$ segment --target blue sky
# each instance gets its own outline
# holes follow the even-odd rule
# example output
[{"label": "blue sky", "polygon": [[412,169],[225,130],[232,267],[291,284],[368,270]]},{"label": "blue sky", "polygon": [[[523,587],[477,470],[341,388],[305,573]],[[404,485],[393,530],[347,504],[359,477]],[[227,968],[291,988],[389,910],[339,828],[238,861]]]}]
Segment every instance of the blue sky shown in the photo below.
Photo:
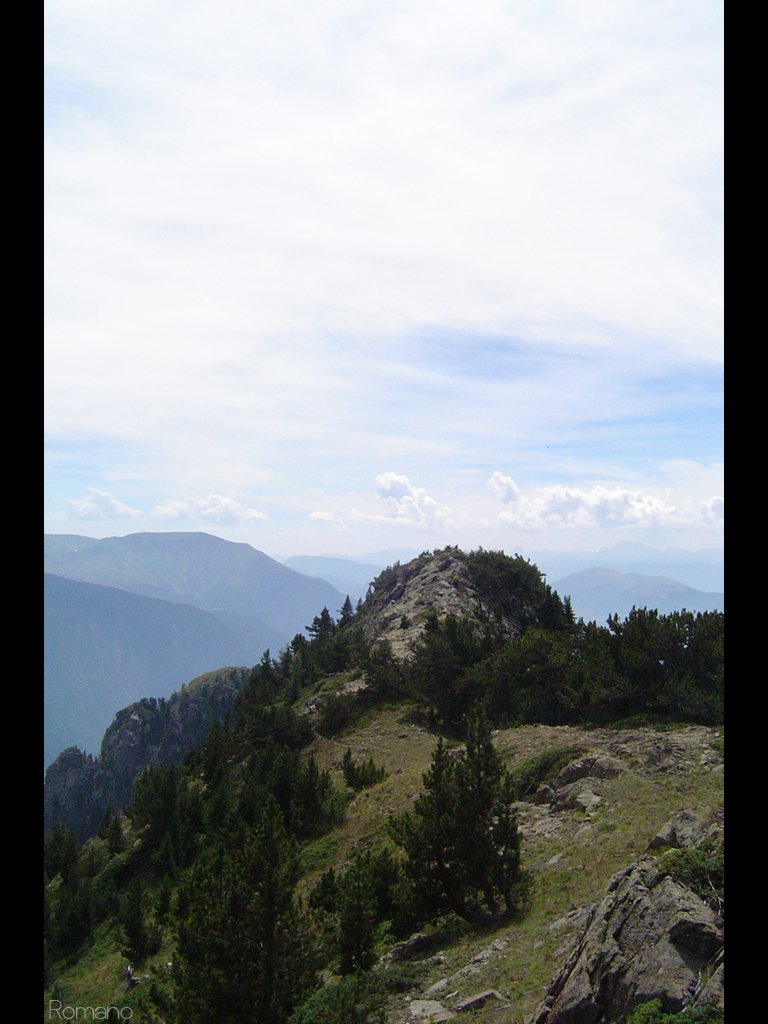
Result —
[{"label": "blue sky", "polygon": [[145,530],[205,530],[274,553],[356,553],[391,547],[471,546],[592,550],[625,540],[692,548],[723,544],[722,4],[706,2],[391,2],[115,2],[46,2],[46,159],[45,530],[101,536]]}]

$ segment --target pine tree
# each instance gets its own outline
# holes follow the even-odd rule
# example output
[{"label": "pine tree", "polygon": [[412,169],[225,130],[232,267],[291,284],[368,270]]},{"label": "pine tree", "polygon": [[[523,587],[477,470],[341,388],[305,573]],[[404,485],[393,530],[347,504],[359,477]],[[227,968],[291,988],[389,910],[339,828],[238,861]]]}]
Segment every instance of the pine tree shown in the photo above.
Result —
[{"label": "pine tree", "polygon": [[179,1019],[194,1024],[284,1024],[295,1005],[299,1004],[314,976],[312,960],[300,927],[293,895],[298,876],[297,860],[293,843],[286,834],[277,802],[268,796],[256,827],[248,831],[242,847],[222,843],[209,853],[208,859],[197,863],[181,899],[190,908],[178,931],[178,956],[175,969]]},{"label": "pine tree", "polygon": [[358,970],[367,970],[376,959],[373,952],[376,906],[372,871],[369,860],[358,856],[345,873],[339,886],[339,925],[338,932],[339,966],[342,976]]},{"label": "pine tree", "polygon": [[462,759],[453,760],[440,738],[429,771],[423,776],[424,792],[416,801],[413,812],[390,821],[391,836],[407,853],[405,869],[413,894],[425,916],[451,911],[466,919],[480,919],[488,914],[509,913],[515,908],[521,879],[519,859],[519,836],[513,808],[513,787],[492,744],[488,722],[478,717],[469,721],[466,754]]}]

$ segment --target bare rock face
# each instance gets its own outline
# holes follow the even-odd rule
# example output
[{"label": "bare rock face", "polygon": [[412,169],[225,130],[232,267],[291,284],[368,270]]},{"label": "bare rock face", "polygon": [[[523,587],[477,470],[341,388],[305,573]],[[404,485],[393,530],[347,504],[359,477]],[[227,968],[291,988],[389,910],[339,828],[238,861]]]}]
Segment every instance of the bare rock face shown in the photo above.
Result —
[{"label": "bare rock face", "polygon": [[378,577],[376,590],[367,603],[365,629],[370,640],[385,639],[390,642],[394,654],[399,657],[407,656],[410,645],[422,634],[428,610],[433,609],[442,617],[450,613],[459,617],[476,612],[481,602],[471,582],[462,553],[447,550],[433,553],[426,552],[405,565],[396,564]]},{"label": "bare rock face", "polygon": [[[433,610],[441,619],[450,614],[458,618],[468,617],[480,623],[487,620],[490,614],[471,571],[471,556],[449,546],[442,550],[426,551],[408,563],[389,567],[374,581],[365,602],[362,622],[368,641],[385,640],[389,642],[396,657],[408,657],[411,647],[423,633],[428,613]],[[498,624],[509,637],[517,632],[520,624],[513,611],[502,616]],[[523,615],[530,611],[521,607]]]},{"label": "bare rock face", "polygon": [[711,908],[694,893],[661,870],[654,857],[646,856],[613,878],[603,899],[590,909],[583,932],[565,964],[551,984],[545,998],[532,1019],[535,1024],[613,1024],[620,1021],[638,1005],[659,998],[664,1012],[678,1012],[690,1004],[723,1008],[722,924]]},{"label": "bare rock face", "polygon": [[623,765],[611,757],[601,754],[595,754],[580,758],[566,765],[551,784],[541,783],[532,799],[535,804],[549,804],[554,811],[577,808],[586,811],[592,810],[602,802],[599,792],[601,781],[618,775],[623,769]]}]

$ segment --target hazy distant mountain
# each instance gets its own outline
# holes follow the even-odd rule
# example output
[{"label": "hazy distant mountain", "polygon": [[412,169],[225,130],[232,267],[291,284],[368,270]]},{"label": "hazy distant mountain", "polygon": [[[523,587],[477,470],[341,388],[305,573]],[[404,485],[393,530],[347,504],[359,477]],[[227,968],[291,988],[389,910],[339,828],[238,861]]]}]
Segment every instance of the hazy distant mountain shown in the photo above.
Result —
[{"label": "hazy distant mountain", "polygon": [[229,665],[254,665],[268,647],[274,655],[326,607],[334,614],[346,596],[323,579],[309,577],[279,563],[246,544],[236,544],[202,533],[147,533],[99,540],[71,535],[44,536],[45,604],[45,764],[72,743],[94,753],[105,729],[118,709],[144,697],[165,697],[194,676]]},{"label": "hazy distant mountain", "polygon": [[114,587],[163,600],[191,604],[207,610],[236,615],[275,630],[286,641],[305,628],[325,605],[331,610],[341,607],[345,596],[324,580],[305,576],[278,562],[247,544],[230,542],[204,533],[139,533],[126,536],[95,540],[67,535],[46,535],[44,539],[44,570],[67,578]]},{"label": "hazy distant mountain", "polygon": [[570,596],[573,608],[577,617],[604,623],[610,613],[625,617],[633,606],[655,609],[664,614],[685,608],[690,611],[724,610],[724,593],[702,592],[676,580],[663,576],[652,576],[635,573],[624,573],[606,567],[594,567],[569,575],[551,584],[561,597]]},{"label": "hazy distant mountain", "polygon": [[44,758],[46,766],[63,750],[72,745],[96,754],[104,731],[118,710],[144,697],[167,697],[191,678],[227,665],[254,665],[267,647],[277,647],[278,635],[267,627],[243,635],[225,626],[210,613],[193,606],[146,597],[121,590],[44,574]]},{"label": "hazy distant mountain", "polygon": [[642,575],[663,576],[678,580],[693,588],[706,592],[724,592],[724,553],[722,549],[710,548],[693,551],[681,548],[671,548],[662,550],[636,542],[622,542],[610,547],[604,547],[595,552],[559,551],[519,552],[542,569],[550,581],[596,566],[601,566],[627,573],[637,573]]},{"label": "hazy distant mountain", "polygon": [[338,557],[324,556],[294,556],[284,560],[284,564],[297,571],[309,576],[323,578],[343,594],[348,594],[355,604],[359,598],[364,598],[370,583],[381,571],[384,566],[363,563]]}]

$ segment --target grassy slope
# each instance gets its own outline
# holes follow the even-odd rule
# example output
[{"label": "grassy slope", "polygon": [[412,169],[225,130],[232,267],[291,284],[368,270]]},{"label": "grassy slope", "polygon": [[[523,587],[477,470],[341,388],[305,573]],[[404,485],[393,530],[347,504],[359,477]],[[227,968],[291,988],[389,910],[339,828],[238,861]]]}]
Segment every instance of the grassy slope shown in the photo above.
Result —
[{"label": "grassy slope", "polygon": [[[494,741],[509,768],[515,768],[533,756],[556,747],[574,746],[609,752],[626,765],[620,776],[594,784],[604,802],[589,815],[577,810],[547,814],[533,809],[522,816],[524,866],[536,874],[531,909],[521,921],[486,934],[469,933],[442,950],[445,961],[432,963],[421,987],[409,994],[416,999],[434,982],[454,975],[494,941],[503,949],[492,950],[487,960],[471,964],[476,971],[450,985],[447,992],[458,990],[457,1000],[491,987],[510,997],[511,1009],[500,1012],[493,1006],[473,1013],[475,1024],[494,1021],[503,1024],[522,1021],[535,1009],[552,977],[563,962],[563,946],[574,934],[573,926],[549,927],[573,909],[590,905],[601,896],[610,877],[642,854],[660,826],[678,811],[692,807],[704,818],[723,802],[723,773],[712,770],[722,757],[711,745],[719,730],[687,726],[665,732],[650,730],[587,730],[574,727],[528,726],[496,733]],[[355,848],[368,849],[386,842],[386,816],[407,809],[421,788],[421,775],[428,768],[437,737],[404,720],[404,708],[389,708],[337,741],[317,738],[311,746],[320,766],[331,769],[338,786],[344,786],[339,763],[348,746],[357,760],[371,756],[391,774],[382,783],[358,795],[348,808],[345,824],[329,839],[319,840],[303,887],[307,890],[325,868],[341,866]],[[409,1019],[403,997],[393,999],[391,1021]],[[554,831],[537,835],[532,827],[542,818]],[[659,759],[670,762],[663,771],[653,762]]]},{"label": "grassy slope", "polygon": [[[511,1007],[500,1012],[492,1005],[471,1015],[475,1024],[519,1024],[534,1010],[551,978],[563,961],[564,946],[574,934],[574,926],[550,927],[570,911],[590,904],[600,897],[610,876],[641,855],[660,826],[680,809],[695,808],[704,818],[723,801],[722,753],[716,749],[718,730],[690,727],[659,731],[637,729],[621,731],[531,726],[496,733],[495,742],[510,769],[553,747],[574,746],[607,752],[622,761],[626,768],[618,777],[595,784],[604,801],[590,815],[574,810],[548,814],[527,804],[522,815],[524,866],[536,873],[531,909],[521,921],[484,934],[469,931],[440,947],[441,959],[429,960],[423,982],[409,994],[418,999],[431,984],[466,968],[465,974],[446,988],[460,999],[492,986],[510,999]],[[314,753],[320,767],[330,769],[337,787],[344,789],[341,761],[348,746],[357,761],[371,757],[389,773],[384,781],[354,796],[342,826],[303,851],[305,874],[298,891],[305,896],[324,869],[342,866],[354,849],[376,849],[387,842],[387,816],[409,808],[421,787],[421,775],[428,768],[437,737],[409,721],[407,706],[378,709],[370,718],[334,741],[317,736],[307,753]],[[59,979],[62,991],[73,1005],[122,1004],[125,962],[120,956],[119,937],[101,932],[93,949]],[[143,970],[164,986],[165,965],[174,955],[167,946]],[[410,1019],[404,996],[391,997],[390,1024]],[[141,986],[125,999],[137,1009],[133,1021],[162,1020],[141,1011]]]}]

